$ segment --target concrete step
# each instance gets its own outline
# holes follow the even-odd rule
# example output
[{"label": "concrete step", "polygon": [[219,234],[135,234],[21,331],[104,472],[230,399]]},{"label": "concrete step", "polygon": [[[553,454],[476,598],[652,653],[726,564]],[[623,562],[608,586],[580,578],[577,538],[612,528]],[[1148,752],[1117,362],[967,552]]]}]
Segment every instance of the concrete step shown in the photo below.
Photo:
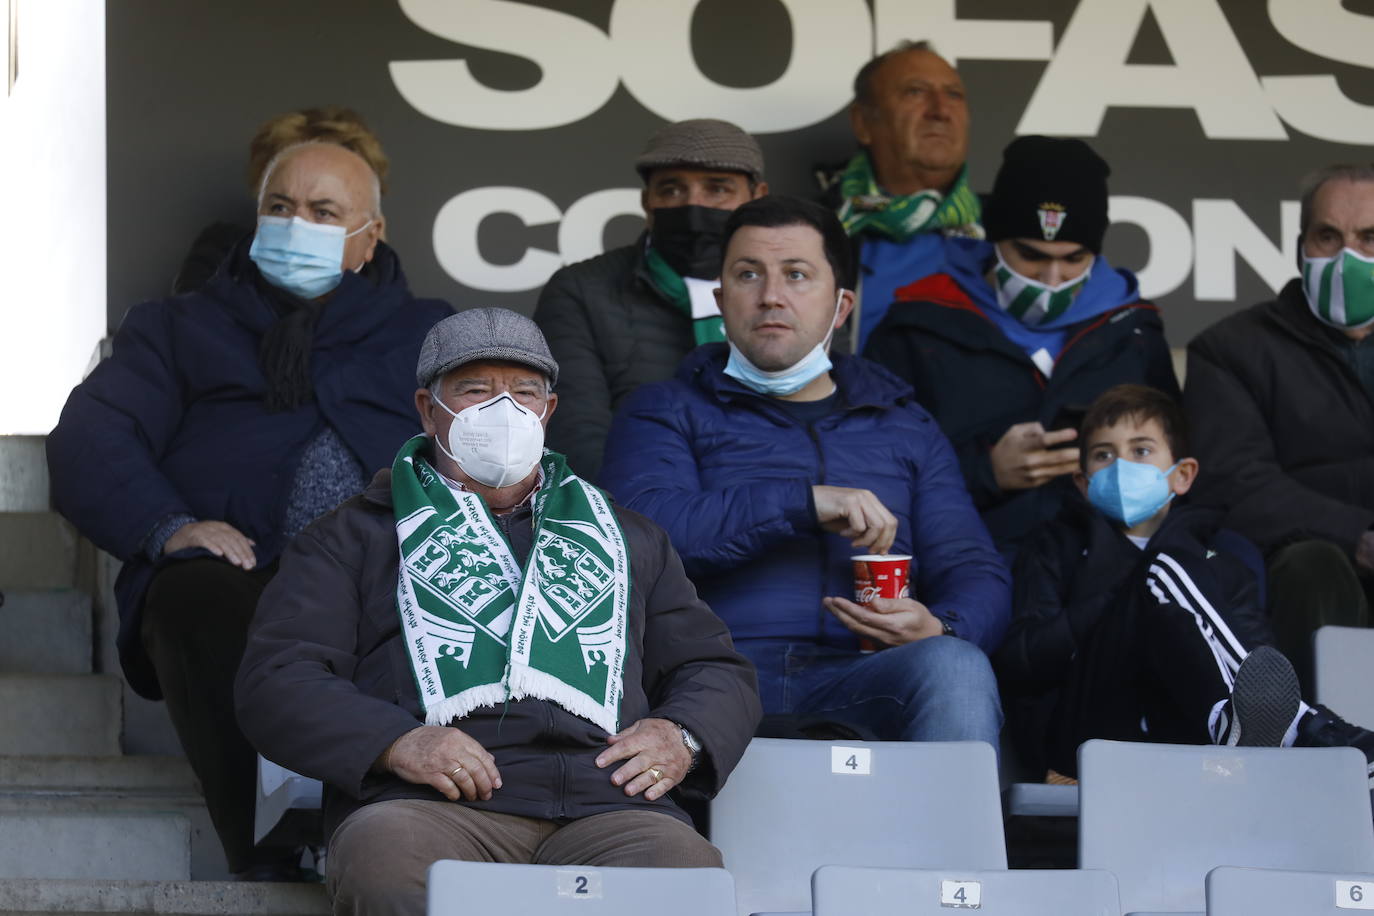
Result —
[{"label": "concrete step", "polygon": [[219,880],[229,877],[223,852],[201,796],[199,786],[184,757],[0,757],[0,823],[7,813],[43,814],[148,813],[176,813],[186,817],[190,825],[191,854],[190,877],[194,880]]},{"label": "concrete step", "polygon": [[87,594],[71,589],[47,590],[7,590],[0,611],[0,627],[6,635],[0,641],[0,671],[10,673],[84,674],[93,671],[94,651],[92,600]]},{"label": "concrete step", "polygon": [[49,485],[45,452],[45,436],[0,436],[0,512],[44,512],[50,508]]},{"label": "concrete step", "polygon": [[190,880],[191,829],[189,819],[176,812],[155,813],[103,811],[72,813],[0,810],[0,878],[69,878],[166,881]]},{"label": "concrete step", "polygon": [[122,681],[116,676],[94,674],[74,675],[0,674],[0,756],[44,755],[117,756],[120,752]]},{"label": "concrete step", "polygon": [[146,882],[124,881],[31,880],[0,880],[0,911],[13,916],[47,916],[51,914],[129,914],[136,916],[226,916],[233,913],[248,916],[323,916],[330,912],[323,884],[273,884],[238,882]]},{"label": "concrete step", "polygon": [[111,793],[131,794],[152,793],[179,795],[199,795],[199,786],[187,761],[184,757],[154,756],[0,756],[0,793],[94,794]]},{"label": "concrete step", "polygon": [[77,538],[75,530],[54,512],[0,512],[0,590],[71,588],[76,584],[77,564]]}]

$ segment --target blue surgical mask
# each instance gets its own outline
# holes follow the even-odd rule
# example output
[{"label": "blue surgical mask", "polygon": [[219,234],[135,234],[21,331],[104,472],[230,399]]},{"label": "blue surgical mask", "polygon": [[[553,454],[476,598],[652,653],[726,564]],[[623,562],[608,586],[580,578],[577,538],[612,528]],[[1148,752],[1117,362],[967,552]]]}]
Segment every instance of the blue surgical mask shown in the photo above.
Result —
[{"label": "blue surgical mask", "polygon": [[830,330],[823,339],[795,364],[784,369],[773,371],[757,368],[728,338],[729,356],[724,372],[755,392],[768,396],[779,397],[794,394],[834,366],[828,355],[828,347],[833,335],[834,325],[842,300],[843,290],[839,290],[830,325]]},{"label": "blue surgical mask", "polygon": [[1089,480],[1088,499],[1100,511],[1130,528],[1152,517],[1175,496],[1166,478],[1177,466],[1177,464],[1162,472],[1154,465],[1118,458],[1109,465],[1095,472]]},{"label": "blue surgical mask", "polygon": [[267,281],[277,287],[305,299],[315,299],[333,290],[341,282],[343,254],[346,240],[364,230],[371,223],[370,219],[357,229],[346,233],[344,227],[311,222],[298,217],[287,218],[260,214],[257,228],[249,254]]}]

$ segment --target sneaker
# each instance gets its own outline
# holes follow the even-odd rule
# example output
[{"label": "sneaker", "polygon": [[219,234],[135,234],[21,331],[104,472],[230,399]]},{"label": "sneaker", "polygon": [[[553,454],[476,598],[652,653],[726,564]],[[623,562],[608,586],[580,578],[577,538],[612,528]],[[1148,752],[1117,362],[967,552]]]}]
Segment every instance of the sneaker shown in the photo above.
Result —
[{"label": "sneaker", "polygon": [[1365,754],[1371,779],[1371,787],[1374,788],[1374,733],[1344,720],[1324,706],[1315,705],[1309,714],[1303,716],[1298,724],[1296,746],[1313,747],[1336,747],[1347,746],[1356,748]]},{"label": "sneaker", "polygon": [[1301,705],[1301,689],[1292,665],[1282,653],[1272,647],[1260,646],[1248,654],[1237,671],[1230,700],[1219,715],[1217,744],[1236,746],[1281,746],[1284,737],[1297,716]]}]

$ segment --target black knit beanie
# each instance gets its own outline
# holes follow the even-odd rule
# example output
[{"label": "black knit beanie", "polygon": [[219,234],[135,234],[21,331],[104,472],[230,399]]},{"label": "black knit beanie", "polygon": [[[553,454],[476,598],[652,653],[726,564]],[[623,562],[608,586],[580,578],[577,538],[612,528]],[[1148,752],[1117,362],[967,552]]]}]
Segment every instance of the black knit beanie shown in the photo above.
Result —
[{"label": "black knit beanie", "polygon": [[1008,145],[990,197],[984,207],[983,222],[988,240],[997,241],[1012,238],[1075,242],[1099,254],[1108,224],[1107,163],[1081,140],[1024,135]]}]

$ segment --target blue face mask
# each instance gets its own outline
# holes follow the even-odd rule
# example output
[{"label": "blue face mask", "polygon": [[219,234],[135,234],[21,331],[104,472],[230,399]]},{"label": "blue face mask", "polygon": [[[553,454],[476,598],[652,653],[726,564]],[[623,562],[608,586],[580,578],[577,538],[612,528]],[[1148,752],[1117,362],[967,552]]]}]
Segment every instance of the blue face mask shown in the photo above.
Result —
[{"label": "blue face mask", "polygon": [[1094,473],[1089,480],[1088,499],[1100,511],[1130,528],[1152,517],[1174,497],[1166,476],[1177,467],[1177,463],[1163,472],[1153,465],[1118,458],[1109,465]]},{"label": "blue face mask", "polygon": [[342,262],[346,239],[364,230],[372,221],[368,221],[352,232],[346,233],[343,227],[314,223],[298,217],[288,218],[260,214],[257,229],[249,254],[267,281],[277,287],[305,299],[315,299],[333,290],[342,280]]},{"label": "blue face mask", "polygon": [[834,329],[834,322],[842,302],[843,290],[839,290],[830,330],[823,339],[795,364],[785,369],[770,371],[757,368],[728,338],[729,356],[724,372],[755,392],[768,396],[778,397],[794,394],[834,366],[828,355],[828,348]]}]

